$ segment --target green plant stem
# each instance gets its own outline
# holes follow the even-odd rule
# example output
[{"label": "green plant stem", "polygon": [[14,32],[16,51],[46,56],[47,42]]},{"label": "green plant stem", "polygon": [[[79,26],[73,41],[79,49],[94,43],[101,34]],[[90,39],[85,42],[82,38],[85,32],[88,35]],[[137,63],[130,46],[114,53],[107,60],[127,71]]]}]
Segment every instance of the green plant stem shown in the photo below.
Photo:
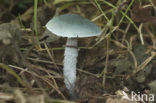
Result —
[{"label": "green plant stem", "polygon": [[[123,16],[120,21],[118,25],[119,27],[121,23],[125,17],[131,22],[136,29],[138,31],[139,31],[138,27],[136,25],[130,17],[126,15],[130,8],[134,2],[136,0],[133,0],[130,4],[126,10],[126,12],[124,12],[120,11]],[[104,0],[103,2],[108,5],[115,9],[117,9],[115,8],[117,7],[112,4]]]},{"label": "green plant stem", "polygon": [[37,10],[38,0],[34,0],[34,26],[36,38],[37,44],[40,48],[39,36],[38,36],[37,23]]},{"label": "green plant stem", "polygon": [[128,7],[124,13],[122,13],[123,15],[118,25],[119,26],[120,25],[127,14],[130,8],[134,2],[136,0],[132,0]]},{"label": "green plant stem", "polygon": [[101,12],[107,21],[108,23],[109,21],[109,19],[108,18],[102,9],[100,5],[97,1],[98,0],[94,0],[98,8]]}]

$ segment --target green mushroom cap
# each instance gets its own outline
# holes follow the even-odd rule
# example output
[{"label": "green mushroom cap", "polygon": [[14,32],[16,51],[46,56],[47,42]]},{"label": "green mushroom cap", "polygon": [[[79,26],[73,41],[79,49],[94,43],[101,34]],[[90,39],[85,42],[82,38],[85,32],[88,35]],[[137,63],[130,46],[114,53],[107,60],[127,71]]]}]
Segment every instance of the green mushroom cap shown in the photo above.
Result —
[{"label": "green mushroom cap", "polygon": [[63,15],[54,17],[54,18],[49,21],[46,25],[47,29],[53,33],[59,36],[64,37],[73,38],[77,37],[81,38],[88,37],[97,36],[101,34],[101,29],[95,24],[89,20],[79,15],[75,14],[65,14]]}]

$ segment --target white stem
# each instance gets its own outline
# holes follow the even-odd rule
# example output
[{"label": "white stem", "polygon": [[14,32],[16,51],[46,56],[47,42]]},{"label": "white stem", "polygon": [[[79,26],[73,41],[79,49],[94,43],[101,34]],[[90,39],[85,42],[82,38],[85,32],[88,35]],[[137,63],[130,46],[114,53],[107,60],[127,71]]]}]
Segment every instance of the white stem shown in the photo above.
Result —
[{"label": "white stem", "polygon": [[64,81],[67,88],[72,95],[73,89],[75,87],[76,75],[76,70],[77,58],[78,54],[77,43],[77,38],[68,38],[67,40],[64,56],[64,69],[63,67],[64,73]]}]

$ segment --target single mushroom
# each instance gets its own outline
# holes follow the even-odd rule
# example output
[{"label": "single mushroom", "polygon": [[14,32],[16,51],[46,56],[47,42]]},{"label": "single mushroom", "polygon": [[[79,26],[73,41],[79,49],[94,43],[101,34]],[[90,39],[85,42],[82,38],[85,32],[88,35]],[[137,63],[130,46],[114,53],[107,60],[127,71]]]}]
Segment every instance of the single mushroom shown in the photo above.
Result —
[{"label": "single mushroom", "polygon": [[78,52],[77,41],[78,38],[83,38],[88,37],[97,36],[101,34],[101,30],[99,27],[89,20],[79,15],[75,14],[65,14],[63,15],[54,17],[54,18],[49,21],[46,25],[47,29],[53,33],[59,36],[66,37],[67,37],[66,48],[65,47],[64,60],[64,66],[63,70],[64,74],[64,82],[71,95],[73,95],[73,89],[75,88],[76,74],[76,68]]}]

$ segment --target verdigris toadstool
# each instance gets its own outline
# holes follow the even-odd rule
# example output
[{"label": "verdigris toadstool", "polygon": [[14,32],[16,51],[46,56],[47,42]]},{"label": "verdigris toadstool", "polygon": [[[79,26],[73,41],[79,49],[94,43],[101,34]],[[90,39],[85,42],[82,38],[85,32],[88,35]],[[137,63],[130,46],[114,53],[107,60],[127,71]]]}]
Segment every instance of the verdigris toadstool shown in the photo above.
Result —
[{"label": "verdigris toadstool", "polygon": [[66,48],[65,47],[64,60],[64,66],[63,70],[64,74],[64,80],[65,84],[71,95],[73,95],[73,89],[75,88],[76,74],[76,68],[78,52],[77,43],[77,39],[79,38],[83,38],[88,37],[97,36],[101,34],[101,30],[99,27],[89,20],[79,15],[75,14],[65,14],[63,15],[54,17],[54,18],[49,21],[46,25],[47,29],[53,33],[59,36],[63,37],[67,37]]}]

